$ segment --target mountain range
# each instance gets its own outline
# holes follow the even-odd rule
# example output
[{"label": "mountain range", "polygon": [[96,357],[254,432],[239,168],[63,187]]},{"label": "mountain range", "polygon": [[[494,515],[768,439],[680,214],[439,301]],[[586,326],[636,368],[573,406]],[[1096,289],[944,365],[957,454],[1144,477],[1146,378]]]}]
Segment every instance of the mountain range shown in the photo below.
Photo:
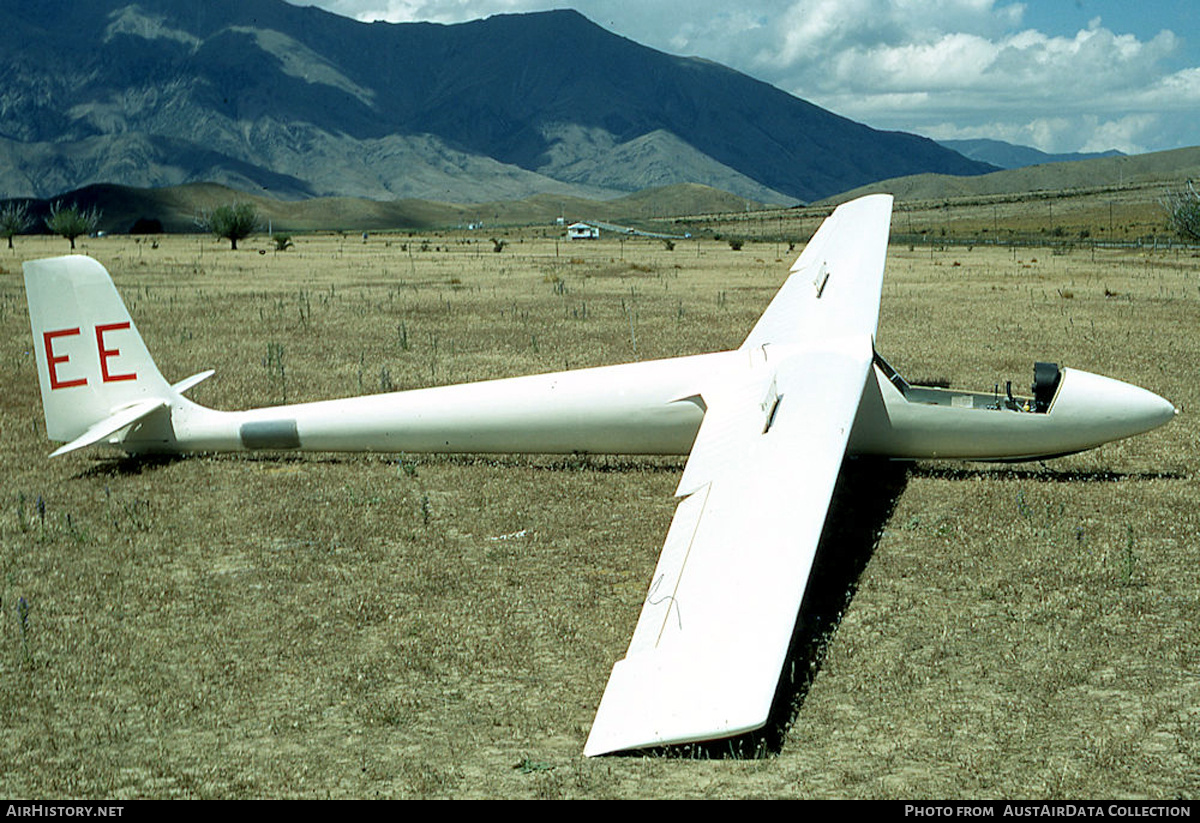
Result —
[{"label": "mountain range", "polygon": [[938,140],[940,144],[957,152],[971,159],[991,164],[1001,169],[1014,169],[1050,163],[1075,162],[1086,160],[1126,156],[1121,152],[1114,149],[1103,152],[1047,153],[1031,147],[990,139],[964,139],[960,140]]},{"label": "mountain range", "polygon": [[47,197],[98,182],[146,188],[209,181],[281,199],[340,196],[386,200],[416,198],[465,203],[518,199],[541,193],[605,199],[656,186],[697,182],[765,203],[807,202],[895,175],[934,172],[967,176],[995,170],[917,135],[873,130],[716,63],[658,52],[609,32],[572,10],[501,16],[456,25],[365,23],[276,0],[44,0],[0,5],[0,197]]}]

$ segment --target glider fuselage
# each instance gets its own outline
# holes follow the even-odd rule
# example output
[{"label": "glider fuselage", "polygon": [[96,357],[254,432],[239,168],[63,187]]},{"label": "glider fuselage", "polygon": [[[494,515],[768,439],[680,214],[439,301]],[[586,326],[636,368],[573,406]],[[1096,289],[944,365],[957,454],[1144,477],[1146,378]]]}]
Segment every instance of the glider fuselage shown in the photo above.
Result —
[{"label": "glider fuselage", "polygon": [[[120,445],[131,452],[275,450],[404,452],[688,454],[704,415],[703,388],[747,369],[769,371],[773,347],[703,355],[234,412],[214,410],[183,400],[135,427]],[[934,388],[897,386],[877,363],[870,373],[849,442],[849,454],[899,458],[1034,459],[1079,451],[1154,428],[1173,417],[1175,409],[1162,398],[1136,386],[1075,369],[1064,369],[1047,410],[1035,412],[1032,398]],[[779,396],[779,403],[821,403],[820,396]]]}]

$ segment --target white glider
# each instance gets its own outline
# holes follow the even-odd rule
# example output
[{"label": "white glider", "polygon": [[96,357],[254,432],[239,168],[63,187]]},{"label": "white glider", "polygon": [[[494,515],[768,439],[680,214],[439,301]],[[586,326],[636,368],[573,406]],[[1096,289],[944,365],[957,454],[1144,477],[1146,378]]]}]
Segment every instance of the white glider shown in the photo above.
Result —
[{"label": "white glider", "polygon": [[1177,414],[1171,403],[1137,386],[1054,364],[1036,363],[1032,397],[911,386],[873,351],[893,198],[876,194],[843,205],[827,219],[792,267],[791,274],[741,347],[729,352],[361,397],[229,412],[199,406],[182,395],[211,371],[171,384],[161,376],[104,267],[87,256],[68,256],[23,264],[48,437],[64,444],[52,456],[102,442],[135,453],[277,450],[332,451],[689,454],[676,494],[681,498],[627,653],[614,667],[585,748],[586,755],[725,737],[761,728],[768,716],[843,456],[1025,460],[1072,453],[1156,428]]}]

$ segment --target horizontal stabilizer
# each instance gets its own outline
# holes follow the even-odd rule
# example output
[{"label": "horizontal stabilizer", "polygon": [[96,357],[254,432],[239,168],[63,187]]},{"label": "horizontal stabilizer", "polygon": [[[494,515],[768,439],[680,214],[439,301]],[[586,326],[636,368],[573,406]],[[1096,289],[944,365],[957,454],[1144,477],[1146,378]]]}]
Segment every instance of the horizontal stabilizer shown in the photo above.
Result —
[{"label": "horizontal stabilizer", "polygon": [[103,441],[122,429],[140,421],[156,411],[169,405],[165,398],[156,398],[136,403],[90,426],[83,434],[51,453],[50,457],[55,457]]},{"label": "horizontal stabilizer", "polygon": [[171,385],[171,390],[177,393],[181,394],[191,388],[215,374],[215,370],[209,369],[186,378]]}]

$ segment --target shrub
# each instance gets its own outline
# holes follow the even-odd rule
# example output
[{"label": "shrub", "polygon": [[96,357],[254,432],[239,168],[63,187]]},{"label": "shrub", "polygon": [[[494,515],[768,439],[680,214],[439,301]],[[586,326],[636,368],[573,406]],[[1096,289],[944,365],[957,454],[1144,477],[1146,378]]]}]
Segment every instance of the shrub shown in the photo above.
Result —
[{"label": "shrub", "polygon": [[247,238],[259,229],[259,220],[256,208],[250,203],[239,202],[229,205],[223,205],[201,215],[197,220],[198,225],[218,238],[231,240],[231,250],[236,250],[238,240]]},{"label": "shrub", "polygon": [[1168,190],[1162,201],[1164,207],[1167,211],[1169,224],[1171,228],[1185,238],[1192,241],[1200,240],[1200,196],[1195,187],[1194,182],[1188,179],[1185,188],[1173,192]]},{"label": "shrub", "polygon": [[102,213],[96,208],[82,210],[75,204],[65,207],[56,202],[50,206],[50,215],[45,221],[48,228],[53,232],[69,240],[71,249],[75,250],[75,238],[82,235],[88,235],[95,231]]},{"label": "shrub", "polygon": [[22,232],[29,227],[32,221],[29,215],[27,205],[23,203],[19,204],[14,201],[7,204],[0,210],[0,235],[7,239],[9,249],[13,249],[13,236]]}]

